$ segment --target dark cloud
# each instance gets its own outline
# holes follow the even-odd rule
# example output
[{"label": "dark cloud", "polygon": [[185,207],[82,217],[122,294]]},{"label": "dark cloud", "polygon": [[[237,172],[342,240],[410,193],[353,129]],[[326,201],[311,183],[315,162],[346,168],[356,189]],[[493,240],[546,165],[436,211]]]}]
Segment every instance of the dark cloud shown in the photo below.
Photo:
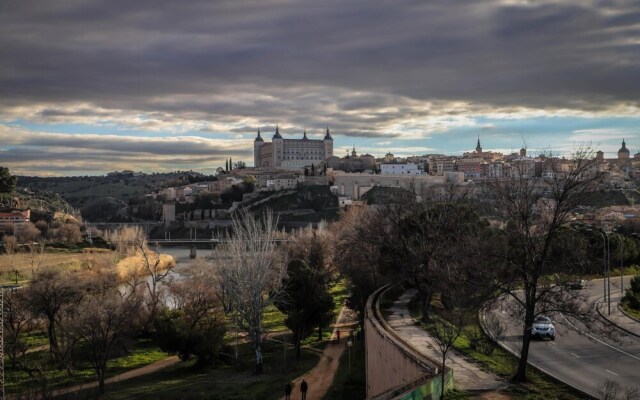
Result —
[{"label": "dark cloud", "polygon": [[[327,124],[339,136],[385,138],[416,138],[447,131],[451,126],[473,126],[472,116],[533,112],[605,113],[632,112],[640,107],[640,11],[636,1],[562,0],[460,0],[438,1],[412,0],[330,0],[314,3],[300,0],[246,1],[229,0],[176,2],[172,0],[61,0],[50,2],[25,0],[4,2],[0,7],[0,120],[92,125],[179,135],[185,132],[200,132],[208,138],[241,133],[246,140],[260,127],[267,133],[278,123],[287,137],[298,137],[304,128],[318,137]],[[226,154],[250,158],[250,146],[243,150],[207,145],[194,140],[111,141],[99,136],[62,137],[33,134],[23,146],[46,150],[64,146],[107,154],[150,155],[188,157],[217,157]]]},{"label": "dark cloud", "polygon": [[[449,99],[533,107],[566,106],[578,100],[605,106],[607,102],[624,101],[637,102],[640,51],[637,7],[628,2],[609,2],[608,8],[595,1],[530,2],[534,5],[505,5],[497,1],[455,1],[439,2],[409,1],[327,1],[313,5],[300,1],[248,2],[202,0],[183,3],[168,1],[61,1],[44,4],[32,1],[8,2],[0,16],[0,87],[10,95],[4,102],[61,101],[85,101],[111,108],[125,107],[150,111],[157,109],[191,111],[194,104],[170,101],[162,108],[151,100],[179,94],[223,94],[233,99],[233,85],[255,85],[256,91],[268,95],[272,89],[313,85],[398,95],[419,99]],[[278,98],[239,104],[232,101],[195,107],[206,114],[253,115],[268,103],[277,108]],[[355,100],[342,104],[346,111],[360,106]],[[379,101],[358,99],[367,106],[380,106]],[[336,103],[330,96],[325,101]]]}]

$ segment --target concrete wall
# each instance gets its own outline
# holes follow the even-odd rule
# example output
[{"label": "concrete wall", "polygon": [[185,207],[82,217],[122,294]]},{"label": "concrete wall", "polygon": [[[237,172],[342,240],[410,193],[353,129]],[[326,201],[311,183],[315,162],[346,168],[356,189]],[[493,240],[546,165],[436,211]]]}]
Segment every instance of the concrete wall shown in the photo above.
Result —
[{"label": "concrete wall", "polygon": [[421,193],[423,189],[436,185],[445,183],[445,177],[441,176],[418,175],[416,176],[402,176],[356,173],[335,173],[334,185],[338,187],[339,193],[358,201],[362,195],[375,186],[394,187],[399,187],[407,189],[413,187],[417,193]]},{"label": "concrete wall", "polygon": [[[376,400],[399,399],[412,398],[407,396],[414,392],[415,399],[438,399],[439,395],[433,393],[434,385],[440,385],[434,381],[439,379],[437,362],[426,358],[401,339],[381,317],[378,306],[378,296],[388,287],[383,287],[370,296],[367,303],[365,321],[367,399]],[[452,375],[448,380],[452,382]],[[451,375],[450,371],[446,372]]]}]

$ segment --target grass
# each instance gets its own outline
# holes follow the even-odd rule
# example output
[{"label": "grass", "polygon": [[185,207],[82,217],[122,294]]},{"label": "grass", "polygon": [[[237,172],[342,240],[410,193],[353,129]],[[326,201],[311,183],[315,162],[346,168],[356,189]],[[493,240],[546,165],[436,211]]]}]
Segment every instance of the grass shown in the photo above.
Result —
[{"label": "grass", "polygon": [[629,303],[625,301],[621,301],[620,306],[624,313],[638,320],[640,320],[640,310],[636,309],[630,307]]},{"label": "grass", "polygon": [[[58,388],[72,386],[97,380],[93,367],[87,361],[81,361],[76,364],[71,376],[64,370],[60,370],[49,362],[49,350],[47,348],[41,351],[30,353],[25,356],[28,365],[35,366],[39,365],[43,367],[45,378],[52,388]],[[127,354],[120,348],[120,354],[108,361],[107,377],[114,376],[130,370],[135,369],[166,358],[167,354],[162,351],[147,340],[138,340],[129,346]],[[7,393],[13,394],[18,393],[31,389],[38,380],[30,376],[26,372],[12,368],[10,362],[6,360],[5,380]],[[27,337],[33,343],[41,343],[43,339],[43,334],[35,333]]]},{"label": "grass", "polygon": [[[227,365],[219,365],[215,368],[197,369],[194,361],[182,362],[157,372],[126,381],[107,385],[106,392],[102,399],[208,399],[243,400],[256,399],[275,400],[283,396],[283,389],[286,382],[291,381],[315,366],[318,360],[318,355],[304,351],[298,364],[289,359],[286,369],[283,364],[282,349],[281,345],[264,342],[264,373],[257,375],[253,374],[253,363],[243,363],[238,367]],[[253,353],[249,342],[239,345],[240,358],[244,360],[251,359]]]},{"label": "grass", "polygon": [[[287,330],[285,323],[286,315],[279,311],[275,306],[271,305],[265,311],[263,315],[263,325],[265,332],[281,332]],[[331,325],[335,322],[344,303],[349,294],[345,281],[338,281],[329,290],[334,302],[333,312],[334,316]],[[318,340],[318,334],[317,329],[300,343],[304,346],[312,346],[318,349],[324,348],[325,342],[331,338],[332,330],[330,326],[324,327],[322,334],[322,340]]]},{"label": "grass", "polygon": [[[18,282],[23,283],[31,279],[33,270],[38,268],[49,267],[59,267],[71,270],[79,270],[87,258],[91,257],[95,258],[97,254],[83,254],[79,253],[71,254],[65,254],[51,253],[47,252],[42,255],[42,259],[39,254],[19,253],[11,255],[5,254],[0,255],[0,284],[15,284],[15,274],[12,269],[14,265],[18,272]],[[102,255],[101,256],[107,257],[110,255]]]},{"label": "grass", "polygon": [[46,345],[48,346],[49,343],[47,333],[44,331],[34,331],[27,334],[22,338],[26,344],[30,348],[34,348]]}]

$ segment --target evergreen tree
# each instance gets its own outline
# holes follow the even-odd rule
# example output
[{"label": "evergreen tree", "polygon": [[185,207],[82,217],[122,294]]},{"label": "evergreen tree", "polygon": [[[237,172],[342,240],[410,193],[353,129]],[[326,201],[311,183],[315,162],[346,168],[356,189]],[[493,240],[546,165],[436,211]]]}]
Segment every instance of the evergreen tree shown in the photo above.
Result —
[{"label": "evergreen tree", "polygon": [[287,271],[288,275],[283,282],[284,296],[275,304],[279,310],[286,314],[285,325],[293,332],[293,341],[296,353],[296,359],[299,360],[301,355],[301,341],[309,336],[314,326],[330,318],[333,307],[333,300],[326,285],[322,284],[322,280],[314,270],[302,260],[292,260],[288,265]]},{"label": "evergreen tree", "polygon": [[5,167],[0,167],[0,193],[12,193],[16,188],[17,181],[17,177],[11,175],[9,169]]}]

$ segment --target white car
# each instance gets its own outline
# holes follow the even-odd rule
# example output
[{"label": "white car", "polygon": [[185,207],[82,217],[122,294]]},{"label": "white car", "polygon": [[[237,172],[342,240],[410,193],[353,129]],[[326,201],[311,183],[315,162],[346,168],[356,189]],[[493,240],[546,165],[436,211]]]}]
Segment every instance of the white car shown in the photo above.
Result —
[{"label": "white car", "polygon": [[550,318],[542,315],[535,318],[531,328],[531,334],[532,338],[548,338],[555,341],[555,328]]}]

